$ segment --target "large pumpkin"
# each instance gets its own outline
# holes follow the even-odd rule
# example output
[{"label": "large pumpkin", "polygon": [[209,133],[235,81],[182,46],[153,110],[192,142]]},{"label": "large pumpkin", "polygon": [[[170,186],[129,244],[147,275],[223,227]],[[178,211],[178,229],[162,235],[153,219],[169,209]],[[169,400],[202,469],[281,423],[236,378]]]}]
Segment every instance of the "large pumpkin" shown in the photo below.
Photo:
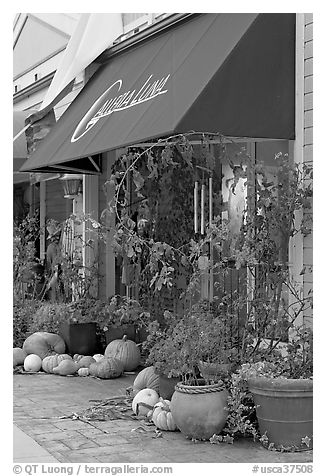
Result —
[{"label": "large pumpkin", "polygon": [[65,351],[65,343],[63,339],[58,335],[53,333],[43,332],[35,332],[26,339],[23,345],[23,349],[27,354],[35,354],[39,356],[42,360],[46,357],[57,353],[62,355]]},{"label": "large pumpkin", "polygon": [[154,409],[151,417],[152,421],[156,426],[159,429],[167,431],[173,431],[177,430],[177,426],[170,410],[170,401],[166,400],[160,399],[160,401],[154,405]]},{"label": "large pumpkin", "polygon": [[147,415],[150,409],[154,407],[154,406],[159,400],[159,395],[155,390],[146,388],[141,390],[137,393],[133,399],[132,404],[132,408],[133,412],[137,415]]},{"label": "large pumpkin", "polygon": [[110,379],[119,377],[123,372],[123,366],[122,362],[115,358],[107,358],[105,357],[98,362],[91,363],[89,367],[89,371],[90,375],[103,379]]},{"label": "large pumpkin", "polygon": [[133,391],[135,396],[139,391],[143,389],[148,388],[155,390],[157,392],[159,392],[159,375],[155,373],[155,371],[154,366],[150,366],[145,368],[139,372],[139,373],[136,377],[133,384]]},{"label": "large pumpkin", "polygon": [[37,372],[41,369],[42,361],[40,357],[38,355],[34,354],[30,354],[25,358],[24,363],[24,370],[27,371],[32,371]]},{"label": "large pumpkin", "polygon": [[113,341],[108,344],[105,350],[105,357],[112,357],[117,359],[122,362],[124,371],[131,371],[136,369],[139,365],[141,356],[140,351],[138,347],[134,341],[128,340],[125,334],[122,339],[117,339]]},{"label": "large pumpkin", "polygon": [[13,349],[13,365],[14,367],[17,365],[22,365],[27,355],[25,351],[22,349],[18,347],[14,348]]},{"label": "large pumpkin", "polygon": [[71,375],[75,374],[78,370],[78,365],[71,359],[65,359],[60,362],[58,366],[53,369],[53,373],[63,376]]},{"label": "large pumpkin", "polygon": [[61,361],[66,360],[72,360],[71,356],[67,354],[56,354],[54,355],[48,356],[43,359],[42,364],[42,368],[45,372],[50,373],[54,373],[53,369],[58,366]]}]

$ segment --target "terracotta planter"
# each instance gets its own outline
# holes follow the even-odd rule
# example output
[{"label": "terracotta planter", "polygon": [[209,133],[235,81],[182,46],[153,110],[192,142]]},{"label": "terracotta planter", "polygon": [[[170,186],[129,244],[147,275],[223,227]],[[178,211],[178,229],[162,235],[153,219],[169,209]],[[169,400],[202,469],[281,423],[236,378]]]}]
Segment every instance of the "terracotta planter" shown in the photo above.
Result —
[{"label": "terracotta planter", "polygon": [[136,339],[136,332],[135,325],[120,325],[122,326],[113,327],[115,326],[110,326],[108,330],[105,333],[106,344],[108,344],[114,340],[118,339],[122,339],[122,338],[125,334],[129,340],[131,340],[135,341]]},{"label": "terracotta planter", "polygon": [[[285,379],[253,378],[248,381],[249,389],[253,395],[255,404],[257,407],[256,411],[261,435],[266,433],[269,443],[274,443],[276,448],[294,449],[298,451],[306,450],[312,448],[313,425],[313,384],[312,380],[306,379]],[[302,438],[309,437],[311,440],[309,447],[302,443]]]},{"label": "terracotta planter", "polygon": [[97,341],[96,328],[96,323],[62,323],[60,327],[59,333],[64,340],[68,349],[68,352],[71,354],[92,355],[96,353],[98,349]]},{"label": "terracotta planter", "polygon": [[171,402],[171,411],[177,426],[183,434],[189,438],[207,440],[215,434],[219,434],[225,425],[228,413],[226,409],[228,392],[224,387],[218,384],[210,385],[190,386],[179,383],[176,386]]}]

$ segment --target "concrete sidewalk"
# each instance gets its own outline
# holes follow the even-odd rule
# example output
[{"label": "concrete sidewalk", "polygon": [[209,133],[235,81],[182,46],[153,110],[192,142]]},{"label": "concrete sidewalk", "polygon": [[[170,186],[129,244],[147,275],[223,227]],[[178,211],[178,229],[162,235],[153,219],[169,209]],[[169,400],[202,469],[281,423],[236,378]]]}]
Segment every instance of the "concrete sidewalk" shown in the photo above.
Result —
[{"label": "concrete sidewalk", "polygon": [[140,422],[128,419],[83,422],[77,419],[66,419],[61,417],[80,412],[95,404],[89,400],[103,400],[116,395],[125,396],[127,387],[131,386],[135,376],[130,375],[111,380],[101,380],[88,377],[64,377],[42,373],[35,374],[14,374],[14,425],[19,428],[14,429],[14,462],[19,462],[102,463],[267,463],[312,463],[312,451],[297,453],[287,453],[271,452],[249,439],[241,438],[233,444],[222,444],[214,445],[207,442],[194,443],[187,439],[179,432],[162,432],[162,437],[157,437],[154,427],[148,427],[146,432]]},{"label": "concrete sidewalk", "polygon": [[13,425],[13,458],[15,463],[55,463],[59,461],[51,455],[48,451],[41,446],[29,436],[26,434],[15,425]]}]

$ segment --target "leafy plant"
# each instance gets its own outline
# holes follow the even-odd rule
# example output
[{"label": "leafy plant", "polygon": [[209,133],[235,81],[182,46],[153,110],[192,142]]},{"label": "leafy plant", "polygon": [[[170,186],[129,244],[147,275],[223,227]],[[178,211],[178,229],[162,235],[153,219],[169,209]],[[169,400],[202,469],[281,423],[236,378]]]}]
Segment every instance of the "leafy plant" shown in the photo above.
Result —
[{"label": "leafy plant", "polygon": [[21,300],[15,300],[13,307],[13,347],[22,347],[23,344],[26,338],[30,335],[34,316],[38,309],[40,302],[36,300],[26,299]]}]

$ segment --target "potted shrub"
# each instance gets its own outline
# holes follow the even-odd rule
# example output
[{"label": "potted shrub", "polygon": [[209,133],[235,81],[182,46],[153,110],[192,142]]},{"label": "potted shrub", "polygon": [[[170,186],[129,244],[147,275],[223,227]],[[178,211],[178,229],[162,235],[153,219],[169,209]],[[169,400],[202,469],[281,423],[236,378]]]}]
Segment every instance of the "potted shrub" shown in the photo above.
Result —
[{"label": "potted shrub", "polygon": [[66,344],[70,354],[93,355],[101,350],[97,330],[97,300],[93,298],[82,298],[77,301],[67,304],[68,319],[60,323],[59,332]]},{"label": "potted shrub", "polygon": [[270,450],[291,451],[299,451],[312,449],[313,423],[313,382],[312,331],[303,327],[296,330],[296,334],[286,346],[282,346],[281,350],[262,348],[256,353],[255,358],[260,360],[242,364],[232,376],[228,386],[229,391],[228,404],[229,415],[224,432],[229,437],[233,438],[239,435],[250,435],[259,439],[263,446]]},{"label": "potted shrub", "polygon": [[[222,379],[224,373],[219,370],[213,374],[203,375],[199,372],[200,363],[209,359],[216,364],[229,364],[226,348],[225,330],[218,316],[211,312],[209,303],[202,301],[182,316],[174,316],[166,311],[165,316],[169,316],[170,322],[164,330],[160,329],[156,323],[156,328],[152,328],[147,344],[150,348],[147,363],[153,364],[160,377],[173,378],[169,396],[171,400],[171,411],[174,419],[180,431],[190,438],[206,440],[222,430],[227,417],[226,404],[228,394]],[[158,392],[162,395],[161,387]]]},{"label": "potted shrub", "polygon": [[97,320],[98,324],[105,334],[106,345],[107,344],[114,340],[119,339],[126,335],[129,340],[132,340],[138,343],[141,342],[142,337],[141,330],[146,329],[150,314],[143,310],[143,309],[137,300],[123,296],[115,295],[102,305],[99,311]]}]

